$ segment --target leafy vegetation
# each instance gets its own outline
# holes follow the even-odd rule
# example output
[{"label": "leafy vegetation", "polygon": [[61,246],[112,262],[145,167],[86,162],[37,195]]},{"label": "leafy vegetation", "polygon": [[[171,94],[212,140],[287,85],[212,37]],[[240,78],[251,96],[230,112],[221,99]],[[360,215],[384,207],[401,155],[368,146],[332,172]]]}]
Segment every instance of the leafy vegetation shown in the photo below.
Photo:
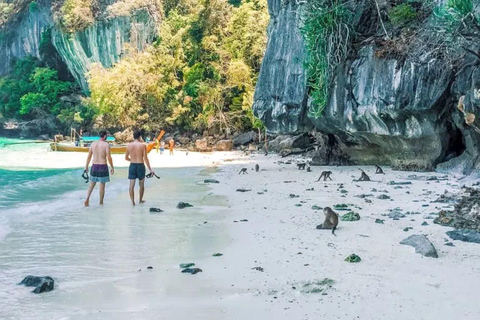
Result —
[{"label": "leafy vegetation", "polygon": [[308,76],[308,84],[310,88],[310,95],[312,99],[312,106],[309,111],[312,117],[320,117],[322,112],[328,103],[330,85],[338,65],[345,60],[348,52],[348,47],[353,37],[353,28],[351,23],[353,15],[346,5],[347,0],[312,0],[307,3],[306,14],[304,25],[301,31],[305,40],[307,55],[306,68]]},{"label": "leafy vegetation", "polygon": [[73,94],[75,90],[75,84],[72,82],[59,80],[57,71],[46,66],[35,58],[29,57],[17,62],[12,73],[7,77],[0,79],[0,113],[7,118],[16,118],[22,120],[30,120],[42,115],[51,115],[57,119],[60,125],[67,127],[73,123],[75,116],[77,122],[82,123],[91,121],[95,113],[90,110],[93,108],[88,108],[80,103],[76,105],[71,105],[68,101],[60,98]]},{"label": "leafy vegetation", "polygon": [[251,108],[255,84],[266,44],[266,29],[268,22],[267,4],[265,0],[255,0],[242,2],[237,8],[224,0],[178,0],[175,6],[170,6],[166,15],[159,28],[159,37],[155,44],[141,52],[129,47],[121,62],[109,69],[96,65],[89,74],[89,82],[93,104],[98,105],[103,125],[107,127],[119,126],[123,127],[142,126],[146,129],[171,126],[184,130],[219,132],[230,134],[235,131],[247,129],[259,125],[253,115]]},{"label": "leafy vegetation", "polygon": [[92,0],[65,0],[60,10],[59,14],[57,18],[61,27],[65,32],[70,33],[76,32],[84,29],[92,25],[95,21],[93,12],[92,7],[93,3]]},{"label": "leafy vegetation", "polygon": [[396,6],[389,10],[388,14],[389,18],[392,23],[393,24],[397,26],[402,25],[404,25],[416,20],[417,18],[417,13],[416,11],[411,4],[410,4],[406,2]]}]

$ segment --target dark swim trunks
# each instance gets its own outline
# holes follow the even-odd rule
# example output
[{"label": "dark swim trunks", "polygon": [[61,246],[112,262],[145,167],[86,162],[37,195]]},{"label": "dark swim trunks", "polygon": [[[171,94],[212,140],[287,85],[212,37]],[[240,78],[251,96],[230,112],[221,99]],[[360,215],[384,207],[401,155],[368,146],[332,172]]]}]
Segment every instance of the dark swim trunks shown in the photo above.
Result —
[{"label": "dark swim trunks", "polygon": [[142,180],[146,177],[145,176],[146,171],[145,166],[143,163],[131,163],[129,167],[129,170],[128,179],[133,180],[137,179]]},{"label": "dark swim trunks", "polygon": [[90,181],[94,182],[105,183],[110,181],[109,176],[109,170],[107,165],[105,164],[93,164],[90,171]]}]

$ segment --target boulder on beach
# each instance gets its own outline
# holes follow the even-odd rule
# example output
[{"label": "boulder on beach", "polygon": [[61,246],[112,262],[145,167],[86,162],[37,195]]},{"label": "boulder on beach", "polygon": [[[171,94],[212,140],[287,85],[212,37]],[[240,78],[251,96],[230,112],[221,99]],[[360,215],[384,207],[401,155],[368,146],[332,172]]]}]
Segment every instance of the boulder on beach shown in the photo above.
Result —
[{"label": "boulder on beach", "polygon": [[219,140],[215,145],[215,149],[218,151],[231,151],[233,148],[233,141],[231,140]]},{"label": "boulder on beach", "polygon": [[256,136],[256,134],[254,131],[251,131],[240,134],[233,139],[233,145],[236,146],[245,145],[255,140]]},{"label": "boulder on beach", "polygon": [[20,285],[24,285],[28,287],[35,287],[35,289],[31,292],[38,294],[40,293],[52,291],[54,288],[54,281],[51,277],[47,276],[34,276],[30,275],[26,277],[18,284]]},{"label": "boulder on beach", "polygon": [[188,207],[192,207],[194,206],[190,204],[185,202],[180,202],[177,204],[177,208],[179,209],[183,209]]},{"label": "boulder on beach", "polygon": [[197,274],[195,273],[203,272],[203,270],[199,268],[186,268],[181,271],[183,273]]},{"label": "boulder on beach", "polygon": [[199,139],[195,141],[195,150],[199,152],[209,152],[213,150],[211,149],[213,148],[209,147],[207,138],[202,138],[204,139]]},{"label": "boulder on beach", "polygon": [[457,230],[447,231],[446,234],[453,240],[459,240],[464,242],[479,243],[480,245],[480,232],[479,232],[472,230],[463,229],[459,229]]},{"label": "boulder on beach", "polygon": [[438,258],[438,255],[436,250],[432,243],[431,243],[425,235],[412,235],[405,239],[400,242],[400,244],[407,245],[411,246],[415,248],[415,252],[422,255],[427,257]]},{"label": "boulder on beach", "polygon": [[356,221],[360,220],[360,215],[357,213],[353,211],[351,211],[345,214],[346,215],[341,216],[341,220],[344,221]]},{"label": "boulder on beach", "polygon": [[205,178],[204,183],[217,183],[215,184],[219,183],[219,181],[214,179],[206,179]]}]

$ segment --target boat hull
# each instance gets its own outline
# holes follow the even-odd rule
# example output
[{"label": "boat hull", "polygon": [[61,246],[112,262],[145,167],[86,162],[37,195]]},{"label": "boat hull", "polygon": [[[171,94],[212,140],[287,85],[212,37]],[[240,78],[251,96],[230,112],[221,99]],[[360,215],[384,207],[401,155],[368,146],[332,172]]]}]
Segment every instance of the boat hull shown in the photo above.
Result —
[{"label": "boat hull", "polygon": [[[89,151],[89,147],[76,146],[72,145],[68,145],[57,143],[51,143],[50,146],[52,151],[67,152],[83,152],[88,153]],[[123,146],[111,146],[110,149],[111,154],[125,154],[126,152],[127,146],[121,145]],[[147,145],[147,153],[151,151],[155,145],[155,143],[151,143]]]}]

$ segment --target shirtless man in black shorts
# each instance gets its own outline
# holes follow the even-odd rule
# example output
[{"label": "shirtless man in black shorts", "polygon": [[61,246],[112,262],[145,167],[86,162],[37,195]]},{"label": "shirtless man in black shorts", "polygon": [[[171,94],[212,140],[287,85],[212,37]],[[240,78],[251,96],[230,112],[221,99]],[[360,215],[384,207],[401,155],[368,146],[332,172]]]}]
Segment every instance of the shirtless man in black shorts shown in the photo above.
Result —
[{"label": "shirtless man in black shorts", "polygon": [[133,205],[135,205],[134,194],[135,180],[138,179],[140,187],[139,198],[139,203],[144,203],[143,197],[144,195],[144,189],[145,174],[146,172],[145,167],[145,163],[151,173],[154,173],[150,165],[147,154],[147,149],[146,145],[142,143],[141,138],[141,132],[137,130],[133,135],[135,140],[127,145],[127,150],[125,155],[125,159],[130,162],[129,170],[128,179],[130,179],[130,187],[129,191],[131,200]]}]

